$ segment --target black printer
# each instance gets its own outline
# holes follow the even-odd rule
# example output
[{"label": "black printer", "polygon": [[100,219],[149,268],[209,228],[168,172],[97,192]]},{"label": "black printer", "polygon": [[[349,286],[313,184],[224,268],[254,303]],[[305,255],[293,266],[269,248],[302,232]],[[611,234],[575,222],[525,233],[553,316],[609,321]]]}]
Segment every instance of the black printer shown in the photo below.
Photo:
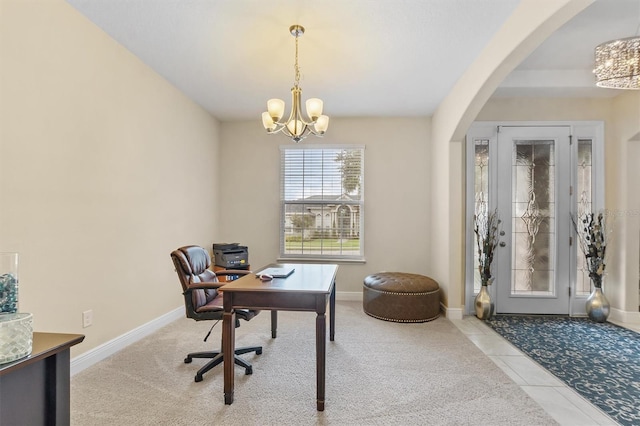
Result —
[{"label": "black printer", "polygon": [[248,256],[248,249],[246,246],[242,246],[237,243],[213,243],[214,263],[216,265],[228,269],[248,269],[249,265]]}]

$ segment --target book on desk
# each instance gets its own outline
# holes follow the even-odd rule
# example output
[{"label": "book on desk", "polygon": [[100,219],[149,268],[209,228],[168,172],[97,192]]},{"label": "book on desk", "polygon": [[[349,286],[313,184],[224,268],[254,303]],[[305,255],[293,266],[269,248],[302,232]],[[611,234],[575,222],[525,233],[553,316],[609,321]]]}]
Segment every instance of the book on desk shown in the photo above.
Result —
[{"label": "book on desk", "polygon": [[255,274],[260,275],[269,275],[275,278],[285,278],[291,275],[295,271],[295,267],[269,267]]}]

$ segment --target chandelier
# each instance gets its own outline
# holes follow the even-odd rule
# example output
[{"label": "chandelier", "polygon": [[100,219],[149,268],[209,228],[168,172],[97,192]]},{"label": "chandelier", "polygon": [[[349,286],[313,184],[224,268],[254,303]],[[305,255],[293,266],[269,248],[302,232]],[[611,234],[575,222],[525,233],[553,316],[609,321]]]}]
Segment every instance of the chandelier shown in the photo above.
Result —
[{"label": "chandelier", "polygon": [[297,25],[292,25],[289,29],[290,33],[295,37],[295,63],[294,67],[295,75],[294,85],[291,90],[292,96],[292,105],[291,112],[288,119],[284,122],[280,121],[284,114],[285,102],[280,99],[269,99],[267,103],[267,111],[262,113],[262,122],[268,134],[282,132],[297,143],[303,139],[310,133],[317,136],[321,136],[326,132],[329,122],[329,116],[322,115],[323,105],[322,100],[315,98],[311,98],[306,101],[306,112],[309,120],[305,120],[302,115],[301,106],[301,94],[302,90],[299,85],[300,75],[300,71],[298,63],[298,38],[304,34],[304,27]]},{"label": "chandelier", "polygon": [[593,71],[596,76],[596,85],[599,87],[619,89],[640,89],[640,36],[636,36],[627,38],[609,41],[598,45],[595,49],[595,67]]}]

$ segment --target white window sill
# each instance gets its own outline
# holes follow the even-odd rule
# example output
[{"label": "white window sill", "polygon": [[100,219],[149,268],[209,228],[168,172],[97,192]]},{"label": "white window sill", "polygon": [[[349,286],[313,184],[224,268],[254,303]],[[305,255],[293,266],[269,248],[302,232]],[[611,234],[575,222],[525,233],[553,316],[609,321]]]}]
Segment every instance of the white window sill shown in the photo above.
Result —
[{"label": "white window sill", "polygon": [[366,259],[355,259],[333,258],[305,258],[297,257],[291,258],[285,257],[281,257],[277,259],[277,263],[331,263],[354,264],[366,264]]}]

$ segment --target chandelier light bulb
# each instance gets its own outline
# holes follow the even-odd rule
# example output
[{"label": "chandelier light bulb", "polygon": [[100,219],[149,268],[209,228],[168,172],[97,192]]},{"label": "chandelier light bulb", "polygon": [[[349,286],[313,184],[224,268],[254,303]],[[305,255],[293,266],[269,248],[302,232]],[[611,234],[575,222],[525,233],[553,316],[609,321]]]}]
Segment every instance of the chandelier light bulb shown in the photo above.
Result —
[{"label": "chandelier light bulb", "polygon": [[292,135],[297,137],[301,136],[303,131],[304,125],[302,121],[300,120],[290,120],[286,125],[287,128],[291,134]]},{"label": "chandelier light bulb", "polygon": [[276,129],[276,125],[274,121],[269,112],[263,112],[262,115],[262,119],[263,125],[268,132],[271,132]]},{"label": "chandelier light bulb", "polygon": [[316,131],[320,134],[324,134],[326,131],[328,127],[329,121],[329,117],[325,115],[322,115],[318,117],[314,126]]},{"label": "chandelier light bulb", "polygon": [[323,103],[321,99],[315,98],[311,98],[306,101],[306,108],[307,114],[311,121],[315,121],[318,117],[322,115]]},{"label": "chandelier light bulb", "polygon": [[267,101],[267,110],[273,121],[276,122],[280,120],[284,116],[285,102],[280,99],[271,99]]}]

